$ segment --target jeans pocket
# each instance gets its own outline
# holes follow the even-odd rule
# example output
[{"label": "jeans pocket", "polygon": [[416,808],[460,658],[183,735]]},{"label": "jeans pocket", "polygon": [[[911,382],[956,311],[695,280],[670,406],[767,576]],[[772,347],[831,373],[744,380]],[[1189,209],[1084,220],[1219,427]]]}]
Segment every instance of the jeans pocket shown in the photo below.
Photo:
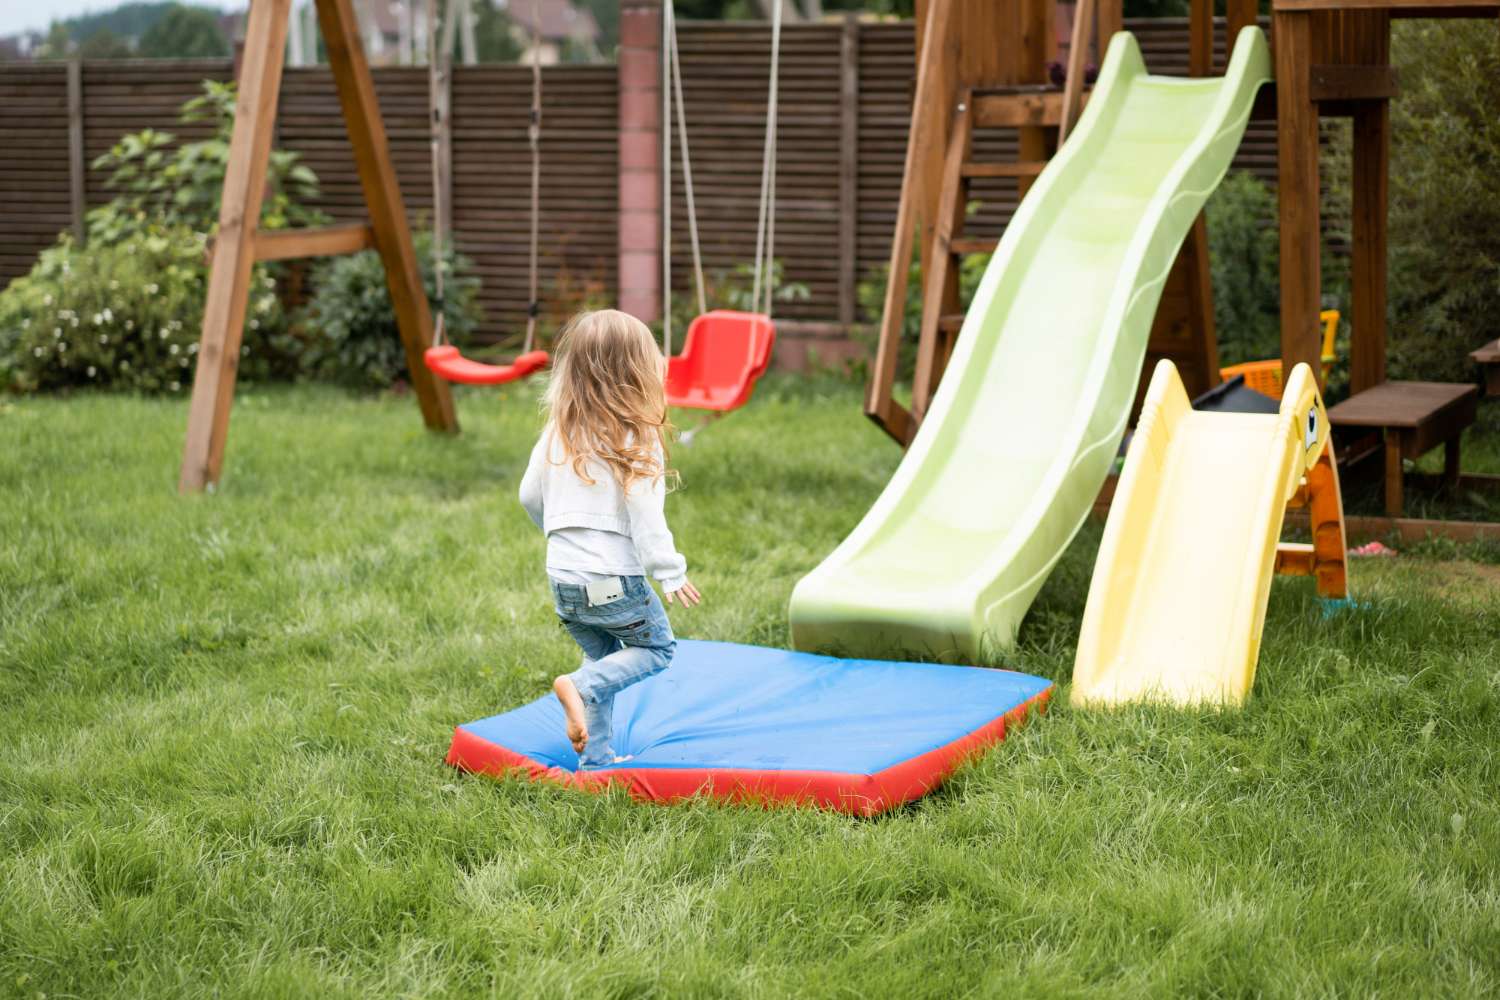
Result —
[{"label": "jeans pocket", "polygon": [[633,644],[645,644],[649,643],[653,630],[650,618],[643,618],[620,625],[600,625],[607,631],[623,642]]}]

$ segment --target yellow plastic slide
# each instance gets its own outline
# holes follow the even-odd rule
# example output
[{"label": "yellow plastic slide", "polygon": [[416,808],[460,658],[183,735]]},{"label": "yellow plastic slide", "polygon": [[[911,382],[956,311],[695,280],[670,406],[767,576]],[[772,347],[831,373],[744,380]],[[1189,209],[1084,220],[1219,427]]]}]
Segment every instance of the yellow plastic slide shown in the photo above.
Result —
[{"label": "yellow plastic slide", "polygon": [[1179,705],[1241,703],[1252,686],[1285,507],[1328,440],[1328,420],[1311,371],[1304,363],[1293,368],[1277,415],[1193,411],[1177,369],[1165,359],[1158,364],[1116,490],[1097,559],[1081,632],[1071,693],[1074,705],[1106,705],[1156,700]]}]

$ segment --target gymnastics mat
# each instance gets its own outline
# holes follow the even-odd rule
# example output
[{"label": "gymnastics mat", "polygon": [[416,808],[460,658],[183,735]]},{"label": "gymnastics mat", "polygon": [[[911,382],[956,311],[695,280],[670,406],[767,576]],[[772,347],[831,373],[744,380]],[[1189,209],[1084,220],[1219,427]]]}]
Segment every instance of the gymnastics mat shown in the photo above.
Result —
[{"label": "gymnastics mat", "polygon": [[611,767],[579,772],[578,757],[565,737],[563,708],[552,693],[513,711],[457,727],[446,762],[473,773],[503,774],[518,772],[588,790],[622,784],[638,799],[668,803],[701,794],[715,798],[775,800],[817,805],[872,816],[935,790],[966,758],[1002,738],[1032,710],[1042,711],[1052,691],[1051,681],[1015,672],[961,666],[847,659],[730,643],[680,639],[670,668],[619,693],[614,706],[613,751],[634,758]]}]

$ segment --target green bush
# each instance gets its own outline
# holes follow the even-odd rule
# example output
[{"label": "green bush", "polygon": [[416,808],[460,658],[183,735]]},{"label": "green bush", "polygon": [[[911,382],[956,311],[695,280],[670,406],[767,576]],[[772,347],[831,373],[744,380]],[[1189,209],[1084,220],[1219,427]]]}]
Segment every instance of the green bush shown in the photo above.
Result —
[{"label": "green bush", "polygon": [[1275,357],[1280,353],[1279,270],[1276,192],[1251,173],[1230,174],[1208,200],[1206,210],[1215,320],[1221,363],[1227,365]]},{"label": "green bush", "polygon": [[[295,345],[291,334],[275,341],[296,354],[301,372],[361,388],[385,388],[408,376],[405,355],[379,255],[372,250],[327,260],[315,268],[313,281],[316,291],[299,316]],[[448,337],[461,345],[473,331],[481,315],[475,296],[480,283],[468,273],[473,265],[449,244],[444,249],[444,316]],[[428,230],[414,233],[415,248],[426,292],[435,309],[435,272],[433,266],[433,236]]]},{"label": "green bush", "polygon": [[[118,244],[84,249],[66,237],[43,253],[29,274],[12,282],[0,296],[0,378],[13,389],[56,389],[84,386],[176,393],[190,382],[202,324],[206,278],[201,235],[180,227]],[[279,321],[279,305],[263,270],[256,273],[245,334],[246,375],[264,371],[264,334]]]},{"label": "green bush", "polygon": [[1476,377],[1466,353],[1500,336],[1500,128],[1500,77],[1493,21],[1441,20],[1404,20],[1393,23],[1393,59],[1401,72],[1401,96],[1391,104],[1392,154],[1390,183],[1389,330],[1386,372],[1390,378],[1467,381]]},{"label": "green bush", "polygon": [[[149,229],[184,226],[203,234],[216,231],[235,111],[236,84],[205,79],[202,94],[181,106],[179,120],[185,124],[211,119],[216,127],[212,138],[171,148],[175,135],[150,129],[126,135],[92,163],[91,169],[112,172],[105,185],[120,192],[110,202],[87,212],[90,244],[109,243],[145,235]],[[316,225],[327,221],[327,216],[301,203],[319,196],[317,175],[299,161],[299,153],[273,149],[267,168],[267,193],[263,200],[259,225],[260,230],[280,230],[296,225]]]}]

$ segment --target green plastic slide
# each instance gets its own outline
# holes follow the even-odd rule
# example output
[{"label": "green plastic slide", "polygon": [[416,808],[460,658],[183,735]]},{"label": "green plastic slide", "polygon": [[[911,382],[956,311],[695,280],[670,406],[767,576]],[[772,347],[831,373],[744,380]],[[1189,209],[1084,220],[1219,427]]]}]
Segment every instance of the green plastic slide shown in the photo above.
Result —
[{"label": "green plastic slide", "polygon": [[790,613],[795,648],[881,658],[931,657],[977,663],[987,651],[1013,644],[1020,621],[1047,575],[1087,516],[1117,453],[1138,383],[1147,340],[1164,283],[1183,239],[1237,150],[1257,89],[1272,77],[1269,53],[1261,30],[1249,26],[1240,33],[1225,77],[1189,79],[1148,76],[1137,42],[1129,32],[1114,35],[1095,90],[1073,134],[1039,177],[1007,228],[968,311],[958,342],[932,405],[900,467],[867,515],[846,540],[793,590]]}]

